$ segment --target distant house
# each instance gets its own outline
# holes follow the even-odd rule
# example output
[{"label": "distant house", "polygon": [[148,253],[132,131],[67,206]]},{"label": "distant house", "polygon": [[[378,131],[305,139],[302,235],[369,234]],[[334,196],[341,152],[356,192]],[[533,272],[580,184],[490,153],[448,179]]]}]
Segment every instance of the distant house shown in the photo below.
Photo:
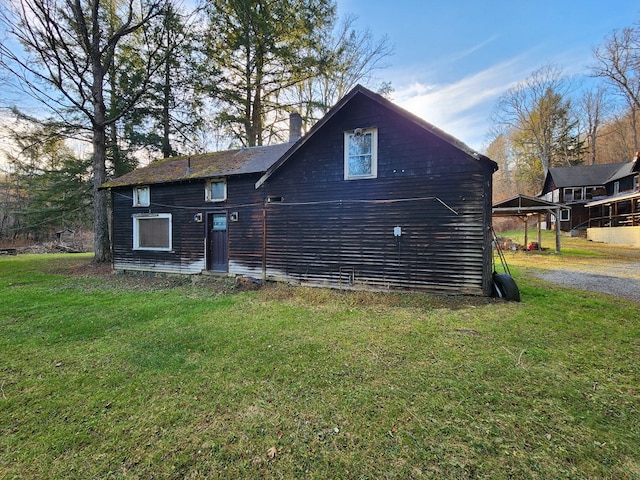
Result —
[{"label": "distant house", "polygon": [[293,116],[290,143],[160,160],[103,185],[111,190],[114,269],[184,273],[213,272],[305,284],[345,288],[426,290],[434,293],[492,294],[491,202],[492,176],[498,165],[456,139],[360,85],[344,97],[307,135],[300,137],[299,117]]},{"label": "distant house", "polygon": [[[549,202],[564,204],[570,208],[561,211],[560,226],[560,231],[568,231],[580,229],[586,230],[589,218],[586,204],[596,199],[603,198],[607,195],[605,184],[612,176],[616,175],[619,170],[627,165],[626,163],[584,165],[569,167],[559,167],[549,168],[539,197]],[[550,226],[550,220],[546,223]]]},{"label": "distant house", "polygon": [[625,164],[606,180],[605,187],[607,195],[603,198],[595,199],[585,205],[588,210],[588,225],[587,236],[590,240],[610,243],[631,245],[640,247],[640,191],[639,186],[640,164],[640,152],[634,161]]}]

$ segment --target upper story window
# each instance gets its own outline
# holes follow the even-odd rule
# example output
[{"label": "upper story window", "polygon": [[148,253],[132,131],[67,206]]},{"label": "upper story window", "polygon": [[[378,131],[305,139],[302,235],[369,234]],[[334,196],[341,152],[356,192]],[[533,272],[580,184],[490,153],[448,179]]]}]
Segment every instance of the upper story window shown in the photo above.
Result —
[{"label": "upper story window", "polygon": [[565,202],[569,202],[574,200],[574,188],[564,188],[563,197],[563,201]]},{"label": "upper story window", "polygon": [[344,179],[354,179],[377,178],[377,128],[359,129],[344,133]]},{"label": "upper story window", "polygon": [[133,207],[148,207],[150,204],[150,190],[149,186],[142,186],[138,187],[133,187]]},{"label": "upper story window", "polygon": [[227,200],[227,188],[226,181],[223,177],[218,179],[212,179],[207,181],[206,183],[205,200],[212,202],[219,202]]},{"label": "upper story window", "polygon": [[563,195],[563,201],[567,202],[585,200],[590,200],[596,195],[599,188],[601,187],[590,186],[588,187],[572,187],[564,188]]}]

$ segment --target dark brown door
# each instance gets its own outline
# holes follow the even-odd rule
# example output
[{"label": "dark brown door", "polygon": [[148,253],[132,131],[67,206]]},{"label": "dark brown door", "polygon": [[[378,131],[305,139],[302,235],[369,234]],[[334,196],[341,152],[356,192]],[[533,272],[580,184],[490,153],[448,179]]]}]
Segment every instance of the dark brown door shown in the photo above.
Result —
[{"label": "dark brown door", "polygon": [[214,213],[209,215],[208,222],[208,268],[213,271],[220,272],[228,272],[228,246],[227,223],[227,217],[226,213]]}]

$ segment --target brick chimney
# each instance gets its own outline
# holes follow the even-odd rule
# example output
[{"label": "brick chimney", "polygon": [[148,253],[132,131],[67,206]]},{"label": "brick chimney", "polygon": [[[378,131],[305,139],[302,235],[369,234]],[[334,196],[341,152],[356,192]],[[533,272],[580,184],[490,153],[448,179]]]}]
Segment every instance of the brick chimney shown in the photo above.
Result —
[{"label": "brick chimney", "polygon": [[300,114],[296,112],[291,112],[289,118],[289,142],[292,143],[296,141],[301,138],[302,132],[302,118]]}]

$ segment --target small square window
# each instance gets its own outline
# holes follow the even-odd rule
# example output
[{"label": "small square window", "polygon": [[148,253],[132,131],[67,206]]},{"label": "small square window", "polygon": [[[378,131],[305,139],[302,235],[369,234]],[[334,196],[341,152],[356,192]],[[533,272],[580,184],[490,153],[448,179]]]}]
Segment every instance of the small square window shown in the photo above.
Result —
[{"label": "small square window", "polygon": [[227,200],[227,187],[225,179],[212,179],[206,182],[206,186],[205,197],[206,201],[215,202],[219,202]]},{"label": "small square window", "polygon": [[377,129],[373,128],[367,129],[358,129],[344,133],[344,175],[345,179],[352,179],[377,178]]},{"label": "small square window", "polygon": [[150,204],[150,189],[147,185],[142,187],[134,187],[133,192],[133,207],[148,207]]},{"label": "small square window", "polygon": [[570,210],[568,209],[562,209],[560,212],[560,221],[569,221],[570,219]]}]

